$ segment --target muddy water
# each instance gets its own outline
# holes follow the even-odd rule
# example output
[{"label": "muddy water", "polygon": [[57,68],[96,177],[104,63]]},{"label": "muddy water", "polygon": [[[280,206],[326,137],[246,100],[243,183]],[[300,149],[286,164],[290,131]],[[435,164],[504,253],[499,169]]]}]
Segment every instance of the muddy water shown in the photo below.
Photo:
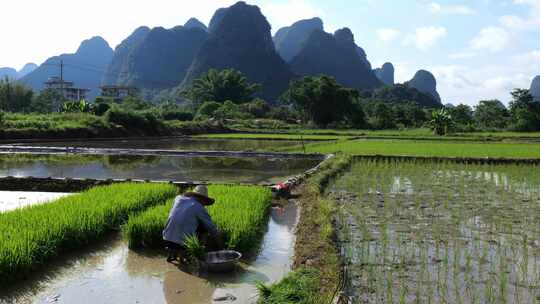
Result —
[{"label": "muddy water", "polygon": [[19,208],[49,202],[65,196],[69,195],[71,194],[65,193],[59,193],[37,192],[22,192],[4,191],[0,191],[0,213],[13,210]]},{"label": "muddy water", "polygon": [[149,149],[195,151],[253,151],[268,150],[274,148],[280,148],[289,146],[300,145],[302,141],[288,140],[244,140],[240,139],[236,140],[229,139],[225,140],[219,139],[204,139],[182,138],[158,138],[156,139],[149,139],[139,140],[135,139],[117,140],[97,140],[75,141],[57,141],[29,143],[14,143],[18,145],[40,147],[69,147],[92,148],[138,149]]},{"label": "muddy water", "polygon": [[532,166],[470,166],[459,164],[364,163],[358,162],[331,186],[330,197],[339,203],[340,229],[339,239],[342,246],[342,255],[347,261],[348,284],[345,289],[355,302],[364,303],[489,303],[538,303],[540,299],[540,239],[537,216],[540,211],[540,185],[536,168]]},{"label": "muddy water", "polygon": [[[297,207],[291,204],[286,207],[284,211],[272,210],[267,232],[263,240],[259,254],[252,260],[243,262],[235,273],[224,275],[213,275],[182,270],[166,262],[162,252],[135,252],[128,249],[125,242],[118,236],[100,245],[91,253],[86,252],[79,257],[69,259],[68,265],[56,266],[32,279],[29,284],[17,287],[13,290],[0,293],[0,303],[180,303],[252,303],[256,301],[256,290],[254,286],[256,282],[270,283],[281,279],[291,269],[294,244],[294,228],[297,222]],[[236,301],[217,301],[231,295]]]},{"label": "muddy water", "polygon": [[311,158],[302,158],[240,157],[184,157],[162,156],[112,155],[72,155],[6,154],[1,154],[0,159],[0,176],[32,177],[41,177],[105,179],[137,179],[187,181],[203,181],[217,183],[274,183],[282,180],[287,177],[297,175],[317,165],[320,160]]}]

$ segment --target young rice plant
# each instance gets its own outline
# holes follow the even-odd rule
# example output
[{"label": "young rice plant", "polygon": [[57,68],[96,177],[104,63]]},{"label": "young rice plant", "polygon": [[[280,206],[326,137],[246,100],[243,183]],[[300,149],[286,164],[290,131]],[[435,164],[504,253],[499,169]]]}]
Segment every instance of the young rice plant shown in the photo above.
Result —
[{"label": "young rice plant", "polygon": [[[209,196],[215,198],[216,203],[208,209],[209,213],[221,232],[224,233],[227,248],[245,253],[250,251],[259,242],[267,223],[268,209],[271,203],[272,195],[269,188],[253,186],[235,186],[213,185],[209,187]],[[127,239],[130,248],[145,246],[156,247],[162,245],[162,232],[172,205],[172,199],[167,204],[155,207],[136,216],[131,217],[123,229],[124,235]]]}]

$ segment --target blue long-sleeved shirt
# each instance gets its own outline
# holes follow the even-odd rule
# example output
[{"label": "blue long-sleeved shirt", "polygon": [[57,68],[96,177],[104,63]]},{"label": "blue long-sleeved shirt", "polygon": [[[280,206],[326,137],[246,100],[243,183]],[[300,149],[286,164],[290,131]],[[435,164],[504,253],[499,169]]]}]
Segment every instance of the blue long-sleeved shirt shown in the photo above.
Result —
[{"label": "blue long-sleeved shirt", "polygon": [[217,235],[218,231],[209,214],[205,207],[201,204],[193,197],[177,196],[175,200],[174,204],[170,212],[166,226],[163,232],[163,239],[172,242],[182,245],[184,245],[185,238],[196,233],[200,224],[201,226],[213,235]]}]

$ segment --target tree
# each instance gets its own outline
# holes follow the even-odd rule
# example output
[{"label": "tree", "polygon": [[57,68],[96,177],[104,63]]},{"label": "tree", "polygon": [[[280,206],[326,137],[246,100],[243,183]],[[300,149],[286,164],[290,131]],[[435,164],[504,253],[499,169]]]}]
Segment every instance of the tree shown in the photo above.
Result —
[{"label": "tree", "polygon": [[327,76],[321,76],[315,77],[309,76],[299,80],[292,81],[289,88],[282,97],[283,101],[292,105],[298,110],[303,113],[303,118],[304,122],[311,122],[319,126],[328,126],[330,123],[341,122],[353,111],[357,111],[358,107],[354,105],[359,95],[358,91],[344,87],[338,84],[335,79]]},{"label": "tree", "polygon": [[460,126],[463,127],[471,126],[474,122],[473,111],[471,107],[467,105],[461,104],[460,104],[455,107],[451,108],[447,108],[448,112],[451,116],[455,123]]},{"label": "tree", "polygon": [[153,105],[150,103],[136,96],[128,96],[124,98],[120,104],[120,107],[126,110],[131,111],[135,111],[146,110],[151,109]]},{"label": "tree", "polygon": [[502,103],[498,100],[485,100],[480,102],[475,108],[474,115],[474,119],[478,126],[483,129],[503,129],[507,127],[509,119],[509,112]]},{"label": "tree", "polygon": [[417,128],[423,126],[427,120],[426,113],[417,103],[413,102],[401,102],[392,105],[393,116],[395,117],[395,123],[407,128]]},{"label": "tree", "polygon": [[372,115],[369,121],[370,124],[373,129],[390,129],[395,128],[396,124],[395,123],[394,115],[390,104],[380,102],[375,104],[374,110]]},{"label": "tree", "polygon": [[534,98],[528,89],[516,89],[511,92],[513,99],[509,105],[512,125],[511,126],[512,129],[518,131],[536,131],[540,130],[540,103],[534,101]]},{"label": "tree", "polygon": [[45,113],[55,112],[60,110],[61,106],[65,100],[56,90],[48,89],[42,91],[37,97],[36,96],[33,100],[30,107],[30,112]]},{"label": "tree", "polygon": [[446,108],[432,112],[432,118],[429,123],[431,128],[435,134],[440,136],[445,135],[449,133],[454,123],[451,116]]},{"label": "tree", "polygon": [[15,82],[6,77],[6,78],[0,81],[0,110],[12,112],[24,112],[28,111],[31,105],[33,98],[33,90],[18,82]]},{"label": "tree", "polygon": [[198,119],[203,119],[213,117],[215,112],[220,108],[221,104],[217,102],[213,101],[207,101],[209,102],[204,102],[199,108],[197,112],[196,117]]},{"label": "tree", "polygon": [[196,79],[190,87],[182,93],[182,95],[193,102],[196,107],[207,101],[213,101],[223,103],[228,100],[232,101],[239,104],[241,103],[250,102],[255,94],[261,90],[261,85],[249,83],[246,77],[240,72],[233,69],[228,69],[220,71],[211,68],[207,73]]}]

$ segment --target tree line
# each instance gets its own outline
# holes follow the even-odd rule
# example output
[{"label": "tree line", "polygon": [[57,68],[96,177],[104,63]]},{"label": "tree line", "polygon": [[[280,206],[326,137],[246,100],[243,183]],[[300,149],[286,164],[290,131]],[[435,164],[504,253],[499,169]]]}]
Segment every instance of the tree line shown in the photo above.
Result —
[{"label": "tree line", "polygon": [[258,97],[262,87],[258,84],[252,83],[239,71],[228,69],[222,71],[211,70],[197,79],[185,90],[178,93],[185,101],[181,104],[170,102],[153,104],[138,97],[127,97],[120,103],[115,100],[99,97],[93,102],[64,100],[53,90],[46,90],[37,94],[22,84],[6,79],[0,81],[0,111],[9,112],[36,113],[64,112],[88,113],[113,119],[154,122],[162,120],[236,120],[267,119],[321,128],[399,129],[429,127],[436,133],[509,130],[518,131],[540,131],[540,103],[536,102],[528,90],[516,89],[512,92],[512,100],[507,108],[499,100],[482,100],[474,108],[463,104],[452,107],[445,107],[434,102],[432,97],[406,85],[400,85],[362,92],[340,85],[334,78],[327,76],[309,76],[292,81],[288,89],[276,103],[270,103]]}]

